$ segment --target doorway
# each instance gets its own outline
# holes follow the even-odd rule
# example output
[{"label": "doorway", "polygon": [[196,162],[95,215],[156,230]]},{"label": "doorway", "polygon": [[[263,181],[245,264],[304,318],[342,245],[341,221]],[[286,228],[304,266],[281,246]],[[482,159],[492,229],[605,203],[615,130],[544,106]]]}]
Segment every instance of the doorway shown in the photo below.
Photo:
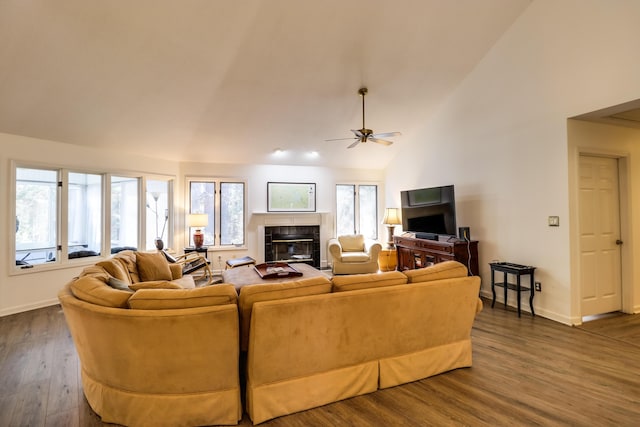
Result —
[{"label": "doorway", "polygon": [[579,158],[578,207],[579,212],[580,280],[580,304],[582,317],[622,310],[622,249],[620,207],[619,159],[616,158],[581,154]]}]

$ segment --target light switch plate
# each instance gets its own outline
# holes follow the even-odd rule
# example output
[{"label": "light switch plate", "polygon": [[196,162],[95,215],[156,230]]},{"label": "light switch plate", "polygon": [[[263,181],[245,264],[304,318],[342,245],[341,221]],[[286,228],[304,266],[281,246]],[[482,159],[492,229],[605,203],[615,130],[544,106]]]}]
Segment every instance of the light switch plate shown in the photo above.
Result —
[{"label": "light switch plate", "polygon": [[548,219],[548,225],[558,227],[559,225],[559,216],[549,216]]}]

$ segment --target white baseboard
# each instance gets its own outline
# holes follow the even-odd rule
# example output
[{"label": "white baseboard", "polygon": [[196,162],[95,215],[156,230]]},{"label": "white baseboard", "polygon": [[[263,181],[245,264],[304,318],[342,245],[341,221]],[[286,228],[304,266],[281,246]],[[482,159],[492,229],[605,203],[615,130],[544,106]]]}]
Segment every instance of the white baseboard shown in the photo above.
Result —
[{"label": "white baseboard", "polygon": [[0,310],[0,317],[2,317],[10,315],[28,311],[55,305],[59,303],[58,298],[52,298],[54,299],[45,300],[34,303],[24,305],[20,306],[11,307]]},{"label": "white baseboard", "polygon": [[[572,325],[577,324],[571,318],[542,308],[534,307],[537,316],[543,317],[566,325]],[[528,298],[528,294],[527,297],[522,299],[521,311],[530,315],[530,311]],[[492,295],[491,290],[481,290],[481,296],[491,301],[492,299]],[[502,289],[495,299],[497,303],[503,304],[503,298],[501,297]],[[513,299],[514,302],[507,305],[517,309],[517,302]],[[484,309],[491,309],[491,304],[485,304]]]}]

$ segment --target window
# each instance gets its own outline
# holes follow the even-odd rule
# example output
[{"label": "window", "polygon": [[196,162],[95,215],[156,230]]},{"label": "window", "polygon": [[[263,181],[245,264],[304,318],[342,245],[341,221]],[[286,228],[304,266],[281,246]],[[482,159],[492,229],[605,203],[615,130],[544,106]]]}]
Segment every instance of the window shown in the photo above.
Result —
[{"label": "window", "polygon": [[[17,269],[29,269],[41,265],[64,264],[80,258],[106,256],[121,249],[134,248],[154,249],[156,237],[171,239],[170,224],[172,205],[172,180],[168,178],[147,178],[143,176],[114,176],[104,173],[90,173],[50,167],[32,167],[15,164],[13,168],[15,179],[15,232],[12,225],[10,233],[14,233],[13,254]],[[141,193],[144,184],[146,193]]]},{"label": "window", "polygon": [[148,179],[146,182],[146,250],[152,250],[156,248],[156,239],[159,239],[166,243],[165,236],[169,220],[170,193],[170,181],[162,180],[156,180]]},{"label": "window", "polygon": [[55,261],[57,242],[57,230],[58,212],[57,208],[59,173],[55,170],[22,168],[18,167],[16,171],[16,199],[15,208],[16,218],[15,245],[16,265],[32,264],[38,264]]},{"label": "window", "polygon": [[[195,179],[188,179],[188,185],[190,213],[195,214],[207,214],[209,223],[203,229],[205,246],[241,246],[245,244],[245,183],[219,180],[215,179]],[[190,239],[194,230],[190,228],[189,233]],[[190,240],[190,244],[194,243]]]},{"label": "window", "polygon": [[137,248],[138,244],[138,219],[139,199],[138,195],[139,191],[139,178],[112,176],[111,181],[111,251],[117,251],[124,248]]},{"label": "window", "polygon": [[221,189],[220,196],[220,233],[221,245],[244,245],[244,220],[245,216],[244,207],[244,183],[236,183],[224,182],[220,184]]},{"label": "window", "polygon": [[69,258],[74,258],[100,255],[102,247],[102,221],[103,217],[102,200],[102,175],[72,172],[68,173],[68,208],[67,235],[68,239],[67,252]]},{"label": "window", "polygon": [[[189,213],[198,214],[208,214],[208,224],[203,230],[205,246],[213,246],[215,242],[214,240],[215,222],[214,207],[215,209],[215,182],[197,181],[190,181],[190,209]],[[195,228],[191,227],[189,231],[189,236],[192,236]]]},{"label": "window", "polygon": [[368,239],[377,239],[378,222],[377,217],[377,185],[338,184],[336,187],[336,227],[337,235],[357,234],[361,234]]}]

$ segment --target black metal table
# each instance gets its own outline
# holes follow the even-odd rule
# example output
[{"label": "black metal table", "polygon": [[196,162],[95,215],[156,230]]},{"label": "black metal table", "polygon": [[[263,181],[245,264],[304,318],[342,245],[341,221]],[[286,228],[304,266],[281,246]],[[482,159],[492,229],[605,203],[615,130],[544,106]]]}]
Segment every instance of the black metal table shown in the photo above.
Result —
[{"label": "black metal table", "polygon": [[[518,317],[521,317],[521,291],[530,291],[529,302],[532,316],[535,316],[533,305],[534,293],[534,273],[535,267],[505,262],[500,262],[496,263],[490,263],[491,271],[491,288],[493,297],[491,306],[493,309],[496,298],[495,286],[504,288],[504,301],[505,309],[507,306],[507,289],[516,290],[517,294],[517,309]],[[521,285],[521,275],[530,275],[530,286],[528,287]],[[503,272],[503,282],[495,283],[495,271]],[[508,283],[508,274],[516,275],[516,283]]]},{"label": "black metal table", "polygon": [[208,247],[206,246],[202,246],[197,248],[195,247],[187,247],[183,248],[184,253],[186,254],[192,252],[196,252],[200,254],[204,254],[202,256],[206,259],[208,260]]}]

